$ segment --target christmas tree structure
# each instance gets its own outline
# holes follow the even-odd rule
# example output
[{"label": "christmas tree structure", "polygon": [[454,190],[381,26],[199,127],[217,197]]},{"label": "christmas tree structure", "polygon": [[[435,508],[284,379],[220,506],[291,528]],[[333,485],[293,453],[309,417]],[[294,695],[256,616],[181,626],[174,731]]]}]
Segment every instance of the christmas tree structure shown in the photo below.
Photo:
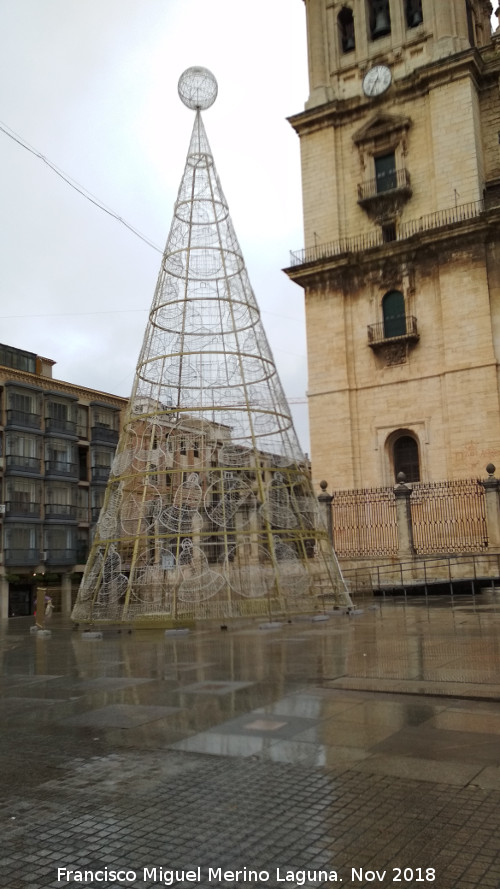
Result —
[{"label": "christmas tree structure", "polygon": [[306,457],[301,450],[212,156],[200,113],[214,102],[218,91],[214,76],[204,68],[190,68],[179,79],[179,93],[183,103],[196,112],[191,140],[137,367],[133,387],[92,545],[72,617],[81,623],[126,622],[174,626],[197,619],[275,618],[352,606],[311,484]]}]

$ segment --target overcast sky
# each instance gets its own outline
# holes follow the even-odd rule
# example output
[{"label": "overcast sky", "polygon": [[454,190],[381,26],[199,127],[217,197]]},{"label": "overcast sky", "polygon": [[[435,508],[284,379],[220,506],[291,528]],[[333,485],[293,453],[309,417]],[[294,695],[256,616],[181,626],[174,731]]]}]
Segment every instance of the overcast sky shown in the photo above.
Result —
[{"label": "overcast sky", "polygon": [[[214,72],[220,86],[216,104],[204,113],[205,126],[284,389],[290,398],[304,398],[307,385],[303,292],[280,271],[289,263],[289,250],[303,246],[299,143],[285,117],[301,111],[307,96],[305,5],[297,0],[105,0],[0,0],[0,121],[163,250],[193,126],[193,116],[176,95],[179,76],[188,67],[201,64]],[[41,161],[0,132],[2,235],[0,242],[0,341],[55,359],[54,377],[128,397],[160,263],[160,254],[70,188]],[[303,449],[309,450],[305,405],[292,406]]]}]

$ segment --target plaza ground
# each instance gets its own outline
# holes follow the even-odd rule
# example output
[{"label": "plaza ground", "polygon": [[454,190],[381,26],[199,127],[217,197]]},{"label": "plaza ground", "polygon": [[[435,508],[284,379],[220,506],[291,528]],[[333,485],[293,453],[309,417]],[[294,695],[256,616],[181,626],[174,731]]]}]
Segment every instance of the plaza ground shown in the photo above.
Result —
[{"label": "plaza ground", "polygon": [[[202,886],[232,885],[231,876],[208,871],[247,869],[237,885],[284,887],[328,885],[414,887],[429,885],[438,889],[497,889],[500,877],[500,594],[492,590],[475,597],[364,600],[360,613],[331,615],[328,620],[296,620],[274,629],[259,629],[259,623],[230,625],[227,631],[201,625],[186,635],[165,635],[163,630],[104,629],[103,640],[90,640],[57,614],[52,617],[50,638],[30,633],[31,618],[14,618],[1,625],[1,886],[7,889],[42,889],[70,885],[149,887],[169,885],[170,871],[200,868]],[[173,885],[196,886],[199,874],[174,874]],[[251,868],[262,872],[257,882],[248,873]]]}]

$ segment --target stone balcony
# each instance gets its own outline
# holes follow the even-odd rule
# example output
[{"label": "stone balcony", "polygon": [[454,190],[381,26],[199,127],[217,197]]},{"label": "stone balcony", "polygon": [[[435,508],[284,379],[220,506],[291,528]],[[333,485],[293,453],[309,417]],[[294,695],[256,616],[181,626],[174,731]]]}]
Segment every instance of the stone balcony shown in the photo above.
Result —
[{"label": "stone balcony", "polygon": [[[382,228],[377,227],[368,232],[312,246],[290,253],[290,277],[294,277],[293,270],[309,265],[330,262],[384,246],[388,243]],[[453,226],[478,219],[485,213],[485,204],[483,200],[478,200],[422,216],[396,225],[391,235],[391,247],[395,243],[407,241],[413,237]]]}]

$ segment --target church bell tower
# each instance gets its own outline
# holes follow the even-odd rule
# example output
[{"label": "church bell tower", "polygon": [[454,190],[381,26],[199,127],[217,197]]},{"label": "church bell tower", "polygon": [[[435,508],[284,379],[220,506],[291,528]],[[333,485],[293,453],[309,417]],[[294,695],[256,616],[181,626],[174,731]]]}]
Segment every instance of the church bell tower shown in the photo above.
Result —
[{"label": "church bell tower", "polygon": [[292,253],[287,275],[304,289],[309,359],[308,393],[314,482],[326,478],[334,490],[392,485],[402,470],[409,481],[435,481],[483,476],[486,463],[500,461],[500,32],[492,34],[490,0],[306,0],[310,93],[303,112],[289,119],[301,141],[305,248]]}]

